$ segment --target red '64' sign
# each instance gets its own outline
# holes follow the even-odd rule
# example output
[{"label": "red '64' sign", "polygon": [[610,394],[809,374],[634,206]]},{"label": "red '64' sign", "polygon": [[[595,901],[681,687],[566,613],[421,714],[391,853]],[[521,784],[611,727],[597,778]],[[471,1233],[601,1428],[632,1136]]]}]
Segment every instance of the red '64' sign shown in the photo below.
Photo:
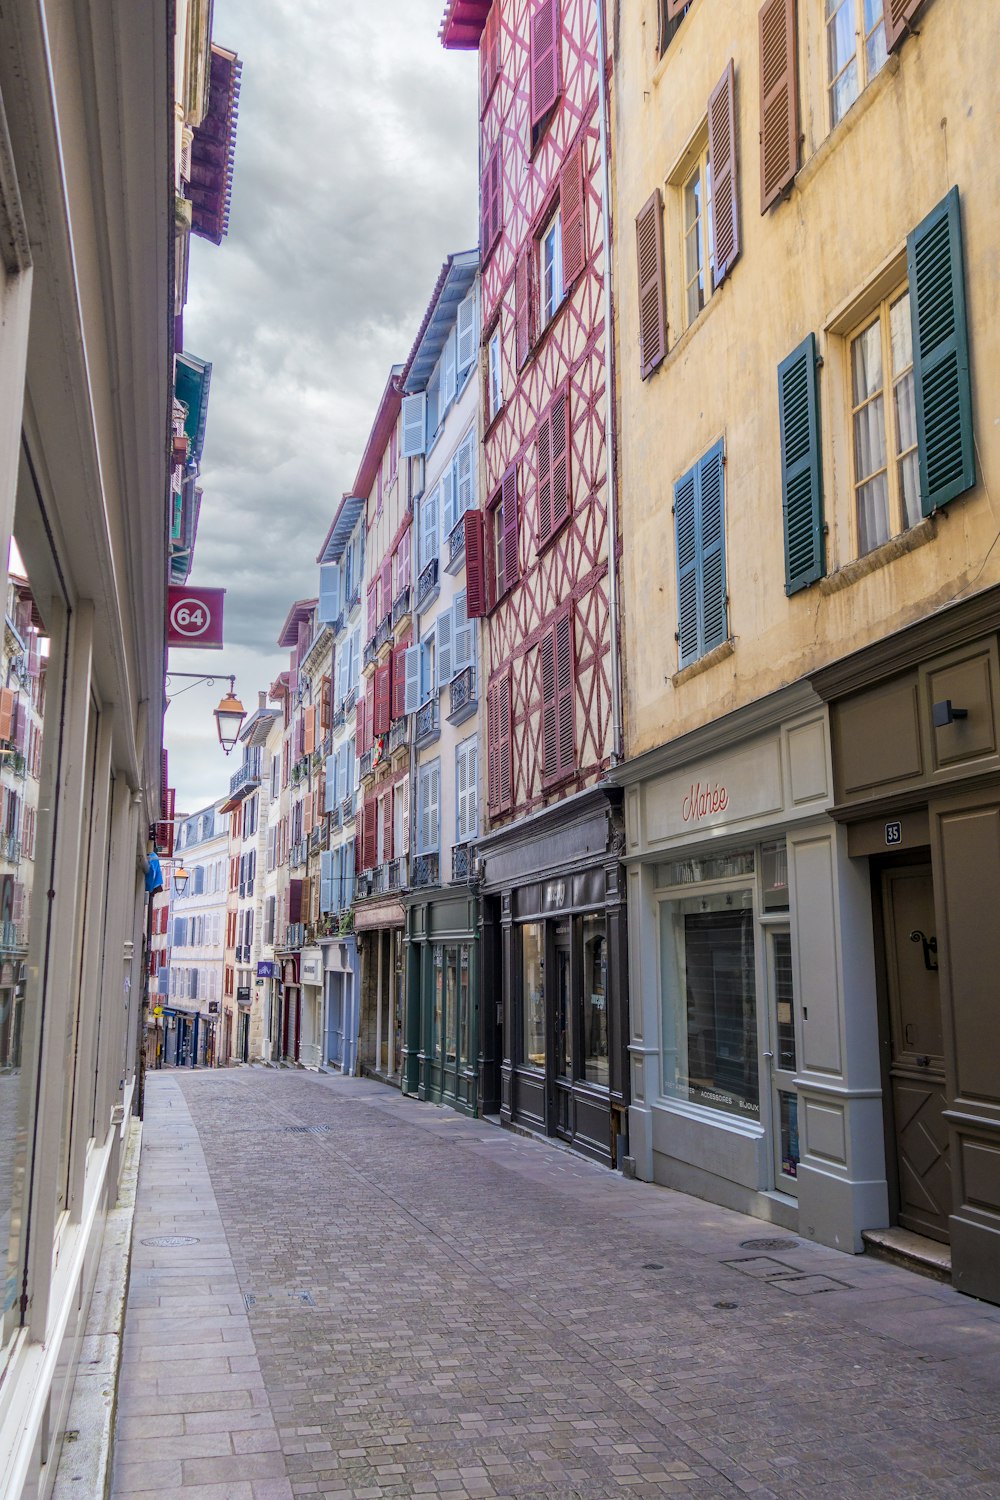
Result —
[{"label": "red '64' sign", "polygon": [[224,589],[208,589],[173,585],[168,588],[167,645],[209,649],[221,649],[223,645],[223,617]]}]

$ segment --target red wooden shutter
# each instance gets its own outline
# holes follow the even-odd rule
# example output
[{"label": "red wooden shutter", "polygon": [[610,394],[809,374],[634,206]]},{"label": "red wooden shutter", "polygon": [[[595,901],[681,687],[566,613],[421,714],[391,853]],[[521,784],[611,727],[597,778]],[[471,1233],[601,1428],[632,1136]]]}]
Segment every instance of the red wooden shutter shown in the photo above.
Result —
[{"label": "red wooden shutter", "polygon": [[536,438],[536,464],[538,519],[538,545],[547,541],[552,532],[552,485],[551,462],[551,437],[548,413],[539,421]]},{"label": "red wooden shutter", "polygon": [[553,530],[559,527],[570,513],[569,419],[568,402],[568,393],[565,389],[555,399],[549,413],[552,515]]},{"label": "red wooden shutter", "polygon": [[716,286],[728,275],[740,251],[735,120],[735,85],[734,64],[731,58],[726,70],[710,97],[708,108],[708,140],[712,190],[712,254]]},{"label": "red wooden shutter", "polygon": [[500,811],[508,811],[513,805],[512,721],[512,696],[511,677],[509,670],[497,685],[498,794]]},{"label": "red wooden shutter", "polygon": [[384,559],[380,570],[381,602],[381,614],[383,618],[391,611],[392,600],[391,596],[392,588],[392,572],[391,557]]},{"label": "red wooden shutter", "polygon": [[530,41],[530,97],[532,126],[537,125],[554,105],[561,89],[560,21],[558,0],[538,0],[531,18]]},{"label": "red wooden shutter", "polygon": [[491,210],[490,241],[491,249],[499,237],[502,226],[502,157],[501,142],[498,141],[491,160],[493,179],[491,193]]},{"label": "red wooden shutter", "polygon": [[[161,802],[160,807],[162,819],[167,817],[167,792],[169,783],[168,768],[168,753],[166,749],[161,749]],[[8,690],[0,690],[0,719],[2,719],[2,693]],[[4,737],[0,729],[0,740]]]},{"label": "red wooden shutter", "polygon": [[13,722],[15,697],[13,691],[3,687],[0,691],[0,740],[11,742],[13,734]]},{"label": "red wooden shutter", "polygon": [[465,545],[466,593],[466,613],[469,618],[482,618],[488,613],[488,600],[486,582],[486,569],[484,519],[482,511],[474,508],[464,512],[463,520]]},{"label": "red wooden shutter", "polygon": [[636,217],[639,305],[639,337],[641,378],[645,379],[661,362],[666,352],[667,330],[664,285],[662,202],[660,190],[656,189]]},{"label": "red wooden shutter", "polygon": [[916,14],[924,0],[884,0],[883,12],[884,18],[885,39],[887,50],[892,51],[900,44],[906,31],[908,24]]},{"label": "red wooden shutter", "polygon": [[487,782],[488,804],[491,815],[499,812],[499,745],[497,729],[497,716],[498,683],[493,683],[488,687],[487,696]]},{"label": "red wooden shutter", "polygon": [[355,731],[356,753],[360,756],[364,750],[365,716],[365,697],[363,692],[357,700],[356,707]]},{"label": "red wooden shutter", "polygon": [[310,704],[304,711],[303,726],[303,754],[308,755],[312,754],[315,749],[316,737],[316,707]]},{"label": "red wooden shutter", "polygon": [[320,696],[320,725],[323,730],[329,730],[331,723],[331,694],[332,682],[330,676],[324,676],[321,681]]},{"label": "red wooden shutter", "polygon": [[485,262],[490,249],[489,236],[492,219],[491,204],[492,163],[489,157],[483,164],[481,171],[480,184],[480,249],[481,259]]},{"label": "red wooden shutter", "polygon": [[375,796],[370,796],[365,799],[363,813],[363,827],[362,831],[363,845],[363,869],[373,869],[376,863],[377,845],[377,812]]},{"label": "red wooden shutter", "polygon": [[486,260],[499,236],[502,225],[502,201],[501,180],[502,158],[501,143],[498,139],[483,169],[481,183],[481,218],[480,235],[482,260]]},{"label": "red wooden shutter", "polygon": [[481,39],[480,48],[482,103],[484,109],[499,74],[499,3],[495,3],[490,10]]},{"label": "red wooden shutter", "polygon": [[575,699],[575,659],[572,610],[568,610],[555,623],[553,632],[557,703],[556,709],[557,731],[557,756],[558,772],[561,777],[574,771],[576,766],[574,713]]},{"label": "red wooden shutter", "polygon": [[539,642],[542,695],[542,782],[548,782],[556,778],[558,766],[557,704],[554,641],[554,635],[550,630]]},{"label": "red wooden shutter", "polygon": [[522,247],[516,262],[515,273],[515,313],[516,357],[518,368],[522,367],[526,361],[530,352],[532,341],[532,269],[533,251],[530,243]]},{"label": "red wooden shutter", "polygon": [[586,201],[584,171],[584,138],[581,139],[568,157],[561,174],[560,205],[562,228],[563,276],[564,286],[568,289],[586,267]]},{"label": "red wooden shutter", "polygon": [[[302,879],[293,879],[289,882],[288,897],[288,918],[289,924],[298,924],[302,919],[302,907],[303,885]],[[228,946],[234,946],[233,942]]]},{"label": "red wooden shutter", "polygon": [[390,788],[383,798],[384,833],[383,848],[384,858],[388,861],[394,859],[394,838],[393,815],[394,789]]},{"label": "red wooden shutter", "polygon": [[374,680],[374,698],[373,731],[376,736],[387,733],[390,725],[391,697],[391,662],[376,668]]},{"label": "red wooden shutter", "polygon": [[799,139],[797,65],[796,0],[766,0],[759,13],[761,213],[765,212],[791,182],[797,172]]},{"label": "red wooden shutter", "polygon": [[391,717],[395,719],[405,716],[405,655],[407,647],[404,643],[393,648],[391,663]]},{"label": "red wooden shutter", "polygon": [[518,532],[517,475],[516,465],[511,465],[503,476],[502,485],[502,501],[503,583],[504,591],[511,589],[519,578]]},{"label": "red wooden shutter", "polygon": [[375,634],[378,622],[377,615],[377,583],[373,581],[367,592],[367,638],[371,639]]}]

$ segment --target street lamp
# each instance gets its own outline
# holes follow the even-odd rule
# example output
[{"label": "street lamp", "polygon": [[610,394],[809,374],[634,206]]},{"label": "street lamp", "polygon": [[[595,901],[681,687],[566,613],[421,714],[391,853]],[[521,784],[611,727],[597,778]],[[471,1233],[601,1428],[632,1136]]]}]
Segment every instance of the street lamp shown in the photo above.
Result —
[{"label": "street lamp", "polygon": [[189,873],[181,863],[173,873],[172,880],[172,884],[175,891],[178,896],[184,896],[189,882]]},{"label": "street lamp", "polygon": [[[228,757],[236,743],[247,712],[235,694],[235,676],[229,675],[229,689],[213,712],[216,720],[220,745]],[[191,679],[191,686],[202,683],[212,686],[217,682],[216,676],[179,672],[169,672],[165,678],[165,690],[174,677]],[[166,694],[168,704],[180,693]],[[187,687],[178,692],[187,692]]]}]

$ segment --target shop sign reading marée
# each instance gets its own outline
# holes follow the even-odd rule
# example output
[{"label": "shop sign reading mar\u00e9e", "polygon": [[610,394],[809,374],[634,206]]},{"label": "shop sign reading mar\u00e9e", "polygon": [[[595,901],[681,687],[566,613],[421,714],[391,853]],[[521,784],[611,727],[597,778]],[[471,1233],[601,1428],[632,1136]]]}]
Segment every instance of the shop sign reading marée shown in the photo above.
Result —
[{"label": "shop sign reading mar\u00e9e", "polygon": [[779,740],[776,735],[763,738],[715,759],[714,764],[687,767],[650,780],[645,791],[645,836],[650,843],[657,844],[681,837],[690,837],[693,832],[770,816],[783,806],[781,765]]},{"label": "shop sign reading mar\u00e9e", "polygon": [[729,794],[725,785],[703,783],[699,781],[692,784],[682,803],[681,810],[682,819],[686,823],[696,822],[707,816],[723,812],[728,808]]}]

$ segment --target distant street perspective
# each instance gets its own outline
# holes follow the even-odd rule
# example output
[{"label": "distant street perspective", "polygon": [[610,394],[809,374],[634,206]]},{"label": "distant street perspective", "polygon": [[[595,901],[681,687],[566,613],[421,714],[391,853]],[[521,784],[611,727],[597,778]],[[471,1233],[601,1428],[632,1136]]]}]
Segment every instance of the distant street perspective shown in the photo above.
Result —
[{"label": "distant street perspective", "polygon": [[569,1153],[366,1081],[247,1069],[160,1074],[149,1088],[120,1390],[114,1500],[282,1500],[313,1495],[369,1500],[422,1496],[458,1500],[588,1500],[675,1496],[701,1500],[827,1495],[838,1500],[1000,1495],[1000,1312],[908,1270],[822,1248],[745,1216],[608,1172]]}]

